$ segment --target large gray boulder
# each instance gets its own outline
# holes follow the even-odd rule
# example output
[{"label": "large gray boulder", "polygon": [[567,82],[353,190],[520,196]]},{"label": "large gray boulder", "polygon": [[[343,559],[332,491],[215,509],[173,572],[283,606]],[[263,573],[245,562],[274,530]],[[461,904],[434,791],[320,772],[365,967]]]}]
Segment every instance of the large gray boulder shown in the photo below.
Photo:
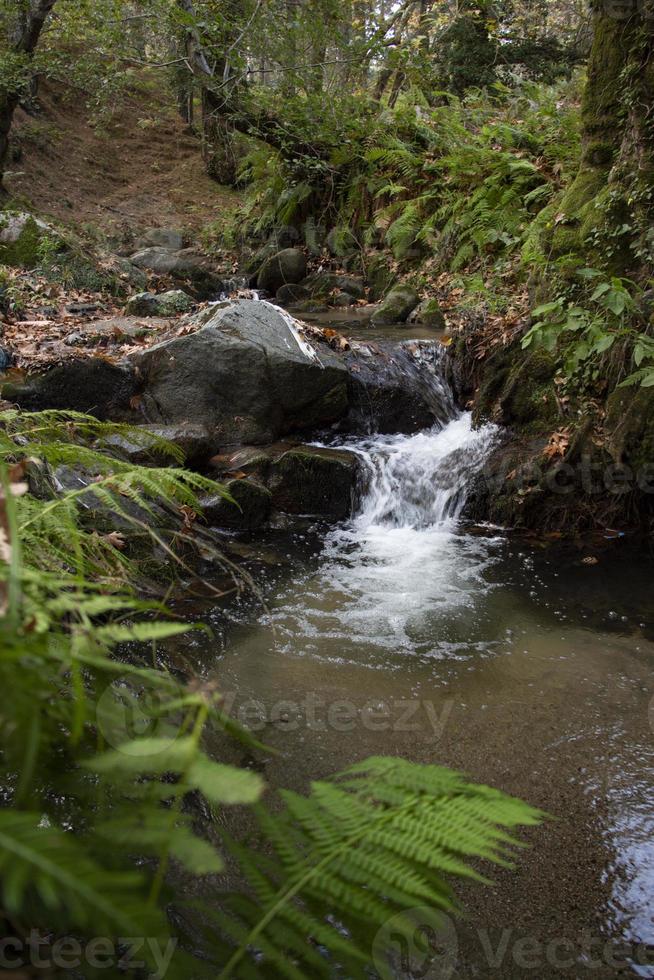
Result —
[{"label": "large gray boulder", "polygon": [[303,252],[294,248],[287,248],[266,259],[259,270],[257,277],[257,288],[264,290],[274,296],[283,284],[297,284],[305,278],[307,271],[307,260]]},{"label": "large gray boulder", "polygon": [[175,338],[132,356],[143,385],[143,406],[149,420],[169,424],[190,420],[206,426],[212,434],[214,447],[244,444],[265,444],[290,431],[315,428],[339,420],[347,411],[347,368],[327,346],[313,347],[294,333],[293,322],[280,310],[265,302],[239,300],[217,305],[210,317],[197,332]]}]

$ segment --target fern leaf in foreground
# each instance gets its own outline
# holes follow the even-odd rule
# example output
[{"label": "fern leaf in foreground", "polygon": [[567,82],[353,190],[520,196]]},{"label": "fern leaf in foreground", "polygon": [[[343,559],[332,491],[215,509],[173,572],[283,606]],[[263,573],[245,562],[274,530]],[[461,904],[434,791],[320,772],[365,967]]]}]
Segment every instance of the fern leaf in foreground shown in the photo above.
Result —
[{"label": "fern leaf in foreground", "polygon": [[[437,926],[442,912],[456,912],[457,904],[447,880],[451,875],[486,880],[468,863],[479,858],[507,866],[518,841],[509,833],[514,827],[539,824],[544,815],[526,804],[487,787],[470,784],[461,774],[437,767],[416,765],[401,759],[374,758],[353,767],[331,781],[314,783],[308,798],[287,791],[281,794],[286,807],[280,815],[258,806],[257,813],[264,848],[261,854],[234,843],[230,846],[249,884],[248,895],[229,896],[223,914],[215,917],[223,980],[229,977],[333,977],[342,969],[351,977],[369,977],[374,937],[389,919],[420,906]],[[406,916],[406,933],[415,928],[410,916]]]},{"label": "fern leaf in foreground", "polygon": [[149,907],[146,901],[146,878],[138,871],[117,871],[107,870],[93,861],[74,835],[49,826],[42,819],[40,814],[14,810],[0,811],[0,877],[3,905],[8,912],[23,915],[31,908],[47,908],[60,924],[65,920],[70,926],[109,930],[110,934],[163,936],[166,932],[166,920],[159,909]]}]

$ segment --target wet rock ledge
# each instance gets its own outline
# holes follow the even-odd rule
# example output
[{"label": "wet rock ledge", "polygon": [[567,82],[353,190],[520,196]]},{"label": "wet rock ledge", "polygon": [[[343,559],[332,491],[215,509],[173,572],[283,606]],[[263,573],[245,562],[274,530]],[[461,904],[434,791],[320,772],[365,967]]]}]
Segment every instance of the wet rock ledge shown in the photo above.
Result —
[{"label": "wet rock ledge", "polygon": [[[439,343],[355,344],[342,353],[304,331],[303,325],[275,306],[262,301],[238,300],[212,304],[200,314],[177,320],[170,335],[115,362],[80,352],[62,365],[19,383],[4,383],[1,395],[27,410],[54,408],[87,412],[102,420],[125,421],[177,444],[183,451],[188,465],[226,485],[237,506],[217,494],[202,501],[206,520],[217,526],[250,530],[262,525],[276,512],[309,515],[328,520],[341,520],[350,515],[361,477],[360,456],[349,451],[307,445],[309,441],[334,442],[339,434],[413,432],[451,416],[452,394],[442,379]],[[146,441],[115,438],[110,449],[119,457],[144,465],[166,465]]]}]

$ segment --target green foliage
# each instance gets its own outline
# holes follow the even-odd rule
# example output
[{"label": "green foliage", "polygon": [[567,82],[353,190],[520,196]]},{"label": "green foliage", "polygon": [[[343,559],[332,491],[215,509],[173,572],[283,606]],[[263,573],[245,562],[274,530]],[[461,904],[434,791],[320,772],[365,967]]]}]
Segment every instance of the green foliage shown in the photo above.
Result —
[{"label": "green foliage", "polygon": [[[369,977],[370,953],[376,933],[388,919],[418,906],[428,906],[435,926],[442,912],[455,912],[458,906],[446,878],[452,875],[485,881],[468,863],[479,857],[505,866],[516,841],[505,830],[540,822],[542,814],[494,790],[469,784],[458,774],[438,767],[420,766],[399,759],[373,758],[352,767],[329,782],[313,783],[309,798],[282,791],[284,810],[278,815],[260,805],[255,809],[260,831],[258,846],[231,841],[230,849],[245,873],[249,892],[227,897],[224,915],[212,916],[211,925],[221,938],[221,978],[251,976],[255,962],[257,977],[332,977],[342,971],[351,978]],[[407,917],[404,928],[414,928]],[[325,947],[326,956],[314,945]]]},{"label": "green foliage", "polygon": [[[16,504],[18,532],[29,557],[26,570],[47,572],[54,575],[71,572],[96,581],[119,583],[129,579],[129,562],[103,531],[114,525],[108,516],[117,515],[124,527],[138,529],[159,543],[157,527],[164,523],[167,511],[175,515],[181,505],[199,511],[198,494],[202,492],[224,492],[218,484],[191,471],[180,468],[136,466],[117,458],[115,441],[123,437],[157,456],[166,455],[180,463],[181,455],[177,447],[149,433],[116,423],[103,423],[76,412],[48,411],[29,415],[15,410],[0,412],[0,459],[8,463],[33,460],[27,467],[38,493],[21,496]],[[85,476],[81,486],[63,493],[57,491],[56,471],[61,467],[73,467]],[[35,573],[26,584],[27,596],[41,612],[37,619],[39,628],[48,628],[48,621],[41,606],[44,597],[37,591],[41,579]],[[44,583],[50,589],[49,578]]]},{"label": "green foliage", "polygon": [[[327,227],[348,227],[358,240],[373,243],[380,227],[385,229],[385,243],[400,261],[433,252],[454,271],[482,262],[487,265],[519,250],[528,238],[535,216],[553,197],[578,164],[580,149],[579,131],[578,80],[548,88],[527,83],[514,89],[497,84],[493,99],[473,95],[461,101],[450,96],[445,105],[417,110],[409,95],[377,118],[369,116],[366,105],[349,106],[347,120],[339,120],[338,147],[329,161],[254,150],[243,164],[240,179],[249,185],[249,199],[245,214],[248,230],[259,234],[282,224],[300,226],[311,216]],[[303,123],[316,133],[315,124],[308,115]],[[318,143],[328,140],[327,131],[321,128]],[[243,214],[235,219],[243,227]]]},{"label": "green foliage", "polygon": [[609,353],[617,342],[624,341],[632,354],[637,371],[625,379],[621,384],[651,386],[654,382],[654,368],[640,366],[654,357],[654,344],[647,334],[636,329],[642,317],[637,300],[637,287],[633,282],[613,276],[607,279],[603,273],[591,268],[583,268],[576,273],[582,282],[536,308],[531,315],[536,321],[522,339],[523,350],[534,344],[540,344],[550,351],[560,350],[564,357],[564,371],[570,379],[583,367],[587,380],[597,380],[601,373],[601,358]]}]

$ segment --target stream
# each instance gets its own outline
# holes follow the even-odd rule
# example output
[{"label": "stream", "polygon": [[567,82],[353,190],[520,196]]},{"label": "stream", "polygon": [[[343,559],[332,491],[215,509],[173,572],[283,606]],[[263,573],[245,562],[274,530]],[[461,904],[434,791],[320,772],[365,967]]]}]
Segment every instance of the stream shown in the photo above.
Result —
[{"label": "stream", "polygon": [[[261,582],[264,600],[243,597],[224,607],[199,610],[217,637],[209,648],[200,634],[188,639],[185,653],[218,681],[231,712],[280,753],[260,762],[269,783],[298,789],[371,754],[397,754],[419,762],[452,766],[541,807],[554,818],[523,835],[530,847],[518,855],[515,870],[491,869],[492,886],[466,885],[456,888],[467,913],[454,927],[458,963],[454,973],[428,972],[422,976],[501,977],[654,977],[654,914],[654,601],[651,560],[624,544],[529,542],[495,528],[468,528],[459,521],[468,483],[481,467],[498,434],[492,425],[474,431],[469,414],[452,409],[444,425],[410,436],[370,436],[336,443],[361,454],[367,475],[366,491],[352,520],[327,530],[309,519],[290,519],[257,536],[256,545],[268,569]],[[597,564],[583,563],[588,554],[598,556]]]}]

